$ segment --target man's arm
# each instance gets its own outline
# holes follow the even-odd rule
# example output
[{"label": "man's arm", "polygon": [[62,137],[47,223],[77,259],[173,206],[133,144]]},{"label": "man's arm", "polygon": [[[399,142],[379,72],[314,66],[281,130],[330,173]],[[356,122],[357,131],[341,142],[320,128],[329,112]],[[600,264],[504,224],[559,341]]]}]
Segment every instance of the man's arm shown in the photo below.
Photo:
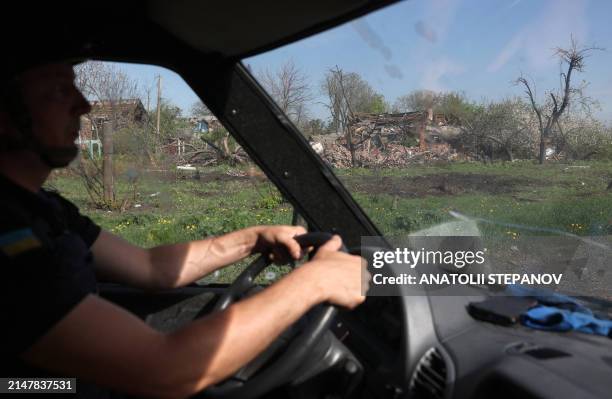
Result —
[{"label": "man's arm", "polygon": [[363,301],[361,294],[362,258],[335,251],[341,245],[338,237],[322,246],[314,259],[262,292],[230,306],[227,310],[196,321],[174,333],[166,334],[155,331],[133,315],[104,300],[92,295],[87,297],[23,355],[26,362],[69,376],[86,379],[101,385],[132,394],[159,397],[185,397],[226,378],[252,359],[265,348],[285,329],[315,304],[325,301],[352,308]]},{"label": "man's arm", "polygon": [[160,289],[180,287],[195,281],[219,268],[235,262],[257,252],[273,251],[276,258],[282,258],[283,254],[280,248],[286,248],[293,259],[300,258],[300,247],[293,237],[306,232],[304,228],[297,226],[255,226],[220,236],[186,243],[159,246],[149,249],[140,248],[109,232],[102,231],[92,247],[96,272],[102,279],[148,289]]}]

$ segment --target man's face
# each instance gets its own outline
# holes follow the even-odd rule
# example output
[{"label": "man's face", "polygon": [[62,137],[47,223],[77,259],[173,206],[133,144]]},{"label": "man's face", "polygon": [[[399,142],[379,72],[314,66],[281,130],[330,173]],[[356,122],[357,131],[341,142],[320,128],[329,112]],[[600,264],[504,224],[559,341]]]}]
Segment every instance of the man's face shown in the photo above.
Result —
[{"label": "man's face", "polygon": [[57,63],[33,68],[21,74],[20,77],[23,99],[31,120],[31,134],[45,154],[49,161],[56,167],[66,166],[73,160],[77,153],[76,141],[80,126],[80,116],[90,111],[90,105],[74,84],[74,73],[71,65]]}]

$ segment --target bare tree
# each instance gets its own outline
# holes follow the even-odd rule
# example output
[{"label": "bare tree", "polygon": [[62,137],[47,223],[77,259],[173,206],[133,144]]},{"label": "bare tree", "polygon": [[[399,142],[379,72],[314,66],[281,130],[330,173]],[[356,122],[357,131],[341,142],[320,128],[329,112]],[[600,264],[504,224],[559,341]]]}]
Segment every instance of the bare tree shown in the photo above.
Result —
[{"label": "bare tree", "polygon": [[288,60],[276,71],[266,70],[258,76],[261,83],[284,113],[298,126],[304,123],[308,112],[307,105],[313,98],[307,76],[296,66],[292,60]]},{"label": "bare tree", "polygon": [[195,117],[201,117],[208,116],[212,115],[212,113],[205,104],[201,101],[197,101],[192,104],[191,111],[191,115]]},{"label": "bare tree", "polygon": [[[88,99],[100,102],[101,106],[107,111],[105,120],[94,120],[89,116],[92,128],[100,132],[104,123],[109,123],[111,128],[104,130],[103,138],[105,151],[113,148],[112,135],[118,128],[122,116],[120,105],[123,100],[132,99],[138,97],[138,85],[116,66],[104,62],[92,61],[80,65],[75,68],[76,82],[77,86]],[[90,165],[85,165],[82,161],[79,166],[79,172],[90,198],[95,205],[101,208],[111,208],[115,206],[114,181],[112,162],[112,152],[104,156],[105,168],[100,168],[93,159]],[[102,182],[94,175],[102,169],[103,173]]]},{"label": "bare tree", "polygon": [[357,113],[367,113],[381,110],[381,104],[384,109],[384,98],[375,92],[371,86],[356,73],[346,73],[337,66],[333,69],[330,69],[326,75],[322,84],[322,90],[328,98],[327,108],[329,109],[332,121],[332,127],[344,135],[351,155],[351,161],[353,166],[357,166],[357,161],[355,151],[355,146],[353,140],[353,123],[356,119]]},{"label": "bare tree", "polygon": [[585,65],[585,58],[593,51],[602,49],[595,47],[582,47],[572,38],[569,48],[557,48],[554,54],[559,58],[561,65],[565,67],[565,71],[560,73],[560,87],[556,90],[547,91],[547,96],[548,100],[543,103],[538,103],[535,85],[532,81],[531,84],[524,76],[518,77],[516,84],[523,86],[530,105],[537,118],[540,136],[539,139],[539,153],[538,157],[540,165],[544,163],[546,154],[546,145],[551,136],[553,128],[557,125],[559,119],[567,109],[572,101],[586,105],[590,102],[583,94],[583,90],[587,84],[584,83],[578,86],[572,84],[572,74],[575,72],[583,72]]},{"label": "bare tree", "polygon": [[125,100],[138,98],[140,93],[137,82],[132,79],[119,68],[113,64],[97,61],[91,61],[80,65],[75,68],[76,80],[77,87],[81,90],[88,99],[101,102],[108,105],[110,112],[109,118],[114,130],[117,129],[120,117],[120,111],[119,104]]},{"label": "bare tree", "polygon": [[[336,66],[336,68],[329,71],[325,78],[324,89],[329,98],[329,102],[328,107],[330,111],[333,125],[341,132],[343,132],[347,143],[347,146],[351,155],[351,165],[356,166],[356,157],[352,134],[351,125],[351,121],[356,118],[353,111],[354,95],[351,91],[351,87],[355,85],[349,83],[349,80],[356,80],[351,78]],[[348,84],[349,90],[346,89]]]}]

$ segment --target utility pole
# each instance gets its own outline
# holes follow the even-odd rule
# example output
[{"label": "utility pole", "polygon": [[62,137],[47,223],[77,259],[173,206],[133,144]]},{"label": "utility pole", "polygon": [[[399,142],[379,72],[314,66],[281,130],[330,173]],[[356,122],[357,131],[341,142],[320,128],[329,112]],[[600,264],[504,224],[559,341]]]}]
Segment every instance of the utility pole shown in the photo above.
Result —
[{"label": "utility pole", "polygon": [[161,77],[162,76],[158,75],[157,96],[157,103],[156,128],[156,132],[159,139],[160,136],[160,123],[161,103]]},{"label": "utility pole", "polygon": [[111,126],[111,122],[107,121],[103,125],[103,185],[104,201],[107,206],[111,206],[114,201],[114,184],[113,161],[113,131]]}]

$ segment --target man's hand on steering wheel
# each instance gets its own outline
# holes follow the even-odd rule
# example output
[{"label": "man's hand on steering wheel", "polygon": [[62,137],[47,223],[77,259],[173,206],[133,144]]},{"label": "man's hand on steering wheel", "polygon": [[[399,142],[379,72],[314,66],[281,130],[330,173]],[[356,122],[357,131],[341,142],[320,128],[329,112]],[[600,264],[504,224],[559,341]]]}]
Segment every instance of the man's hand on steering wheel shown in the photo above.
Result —
[{"label": "man's hand on steering wheel", "polygon": [[291,261],[300,259],[305,254],[300,245],[295,239],[295,237],[306,233],[306,229],[301,226],[290,226],[275,225],[271,226],[256,226],[257,238],[253,251],[255,253],[259,253],[270,256],[275,264],[285,264]]},{"label": "man's hand on steering wheel", "polygon": [[[341,252],[342,242],[340,236],[334,235],[331,239],[321,246],[311,261],[305,264],[301,269],[305,279],[313,279],[313,285],[318,286],[323,300],[336,305],[353,309],[364,301],[365,297],[359,294],[368,290],[370,275],[367,270],[365,260],[359,256]],[[305,285],[311,282],[306,280]]]},{"label": "man's hand on steering wheel", "polygon": [[[336,235],[320,247],[312,260],[304,265],[306,270],[304,274],[313,280],[313,284],[318,287],[322,298],[322,302],[327,302],[352,309],[364,301],[364,297],[354,295],[362,291],[362,287],[367,288],[370,276],[364,265],[358,266],[364,261],[361,257],[341,252],[342,244],[341,238]],[[306,233],[306,229],[301,226],[257,226],[257,241],[252,252],[270,256],[272,261],[277,264],[284,264],[291,261],[300,259],[306,251],[299,244],[295,237]]]},{"label": "man's hand on steering wheel", "polygon": [[[206,393],[211,397],[231,399],[238,398],[254,398],[297,377],[299,369],[318,344],[323,339],[337,312],[336,305],[353,309],[365,300],[362,289],[368,285],[369,275],[365,269],[365,263],[361,257],[348,254],[339,236],[333,236],[329,233],[317,232],[294,236],[295,232],[300,232],[299,227],[279,226],[272,228],[262,227],[259,243],[264,244],[257,248],[265,254],[251,263],[216,301],[215,311],[222,312],[238,301],[237,307],[249,300],[256,300],[263,295],[270,295],[275,298],[273,308],[282,304],[290,304],[292,294],[301,297],[299,303],[294,303],[275,318],[273,324],[285,319],[289,313],[308,303],[299,313],[292,316],[290,323],[294,323],[310,307],[308,314],[302,318],[302,322],[289,328],[283,327],[286,332],[279,336],[281,331],[275,332],[276,341],[266,349],[230,377],[207,389]],[[266,254],[282,248],[291,252],[294,243],[298,246],[315,251],[313,258],[260,293],[245,299],[245,295],[255,284],[255,278],[272,262]]]}]

